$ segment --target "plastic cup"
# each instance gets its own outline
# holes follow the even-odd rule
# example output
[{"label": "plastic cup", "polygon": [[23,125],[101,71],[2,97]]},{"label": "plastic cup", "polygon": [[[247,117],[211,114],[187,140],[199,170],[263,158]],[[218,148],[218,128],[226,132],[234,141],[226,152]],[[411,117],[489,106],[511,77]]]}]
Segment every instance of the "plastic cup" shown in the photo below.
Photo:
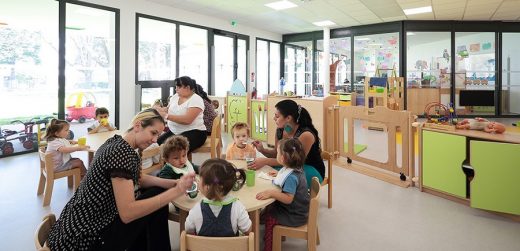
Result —
[{"label": "plastic cup", "polygon": [[108,124],[108,119],[104,118],[100,120],[100,122],[103,126],[107,126]]},{"label": "plastic cup", "polygon": [[255,170],[247,170],[245,171],[246,173],[246,185],[249,187],[251,187],[255,185],[255,178],[256,174]]},{"label": "plastic cup", "polygon": [[86,145],[86,137],[80,137],[77,142],[79,144],[77,145],[84,146]]},{"label": "plastic cup", "polygon": [[187,190],[186,191],[189,197],[192,199],[196,198],[198,194],[198,187],[196,182],[193,182],[191,189]]}]

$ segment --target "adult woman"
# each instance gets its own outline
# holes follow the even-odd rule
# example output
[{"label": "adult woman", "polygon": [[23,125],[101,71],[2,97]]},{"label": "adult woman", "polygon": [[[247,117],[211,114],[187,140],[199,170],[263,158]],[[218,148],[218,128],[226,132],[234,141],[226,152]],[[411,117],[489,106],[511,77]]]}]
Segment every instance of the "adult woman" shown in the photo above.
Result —
[{"label": "adult woman", "polygon": [[[164,119],[156,110],[148,109],[137,114],[132,121],[131,126],[123,136],[116,135],[105,142],[97,151],[90,168],[74,195],[64,208],[58,220],[51,229],[48,241],[51,250],[147,250],[170,250],[170,246],[168,226],[168,203],[175,198],[182,196],[194,181],[194,173],[184,176],[179,180],[163,179],[148,175],[141,175],[141,159],[136,149],[141,151],[157,140],[159,134],[164,128]],[[142,189],[149,188],[136,197],[133,188],[138,185]]]},{"label": "adult woman", "polygon": [[260,141],[253,142],[258,151],[268,158],[256,158],[254,162],[249,165],[250,168],[258,169],[266,165],[275,166],[280,165],[276,159],[278,141],[282,139],[291,138],[298,138],[301,142],[306,155],[305,164],[306,165],[314,167],[323,178],[325,174],[325,167],[321,157],[320,140],[318,134],[318,132],[312,123],[312,120],[307,110],[299,105],[294,100],[285,100],[278,102],[275,106],[276,109],[274,118],[277,128],[276,132],[275,145],[275,149],[265,149]]},{"label": "adult woman", "polygon": [[207,138],[206,127],[203,120],[204,104],[203,99],[198,95],[194,93],[196,87],[193,80],[187,76],[183,76],[174,80],[176,88],[176,94],[171,97],[169,103],[168,107],[162,108],[156,108],[160,113],[164,115],[168,123],[169,131],[160,136],[157,143],[160,145],[168,138],[173,135],[183,135],[189,140],[189,153],[205,144],[206,138]]},{"label": "adult woman", "polygon": [[197,82],[193,79],[195,87],[195,93],[201,97],[203,99],[204,105],[203,120],[207,130],[207,135],[210,135],[212,130],[213,121],[217,115],[217,112],[216,112],[211,100],[209,98],[206,92],[204,91],[202,86],[196,83]]}]

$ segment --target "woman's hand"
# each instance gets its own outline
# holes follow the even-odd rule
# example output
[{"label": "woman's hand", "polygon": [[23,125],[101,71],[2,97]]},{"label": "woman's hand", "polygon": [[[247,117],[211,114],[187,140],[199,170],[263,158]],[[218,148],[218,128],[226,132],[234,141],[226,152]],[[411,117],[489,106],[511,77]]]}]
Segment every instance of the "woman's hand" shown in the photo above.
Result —
[{"label": "woman's hand", "polygon": [[181,191],[185,191],[184,192],[192,187],[193,183],[195,180],[195,173],[193,172],[189,172],[191,173],[184,174],[181,178],[177,180],[176,187],[178,189]]},{"label": "woman's hand", "polygon": [[272,197],[272,194],[273,190],[267,190],[260,192],[256,195],[256,199],[260,200],[264,200],[268,199]]},{"label": "woman's hand", "polygon": [[162,117],[166,119],[168,115],[168,107],[161,107],[157,105],[155,105],[151,108],[154,108],[161,116]]},{"label": "woman's hand", "polygon": [[248,169],[252,169],[257,170],[263,167],[268,164],[267,163],[268,159],[266,158],[256,158],[255,160],[251,162],[247,165]]},{"label": "woman's hand", "polygon": [[264,148],[262,142],[258,141],[260,140],[256,140],[252,142],[252,145],[261,153],[263,153]]}]

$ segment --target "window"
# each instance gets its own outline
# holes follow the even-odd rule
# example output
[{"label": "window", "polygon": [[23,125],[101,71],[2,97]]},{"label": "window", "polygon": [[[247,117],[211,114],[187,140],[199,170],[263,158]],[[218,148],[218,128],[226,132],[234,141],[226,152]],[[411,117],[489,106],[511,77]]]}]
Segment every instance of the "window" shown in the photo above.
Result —
[{"label": "window", "polygon": [[208,38],[208,31],[204,29],[181,25],[180,24],[179,47],[179,76],[188,76],[194,79],[202,86],[204,90],[208,90]]},{"label": "window", "polygon": [[[397,76],[399,75],[399,33],[382,33],[384,34],[379,34],[360,36],[355,36],[354,39],[354,79],[353,79],[355,86],[360,86],[364,84],[365,77],[382,76],[390,76],[394,74]],[[362,93],[364,90],[356,87],[356,91]]]},{"label": "window", "polygon": [[[346,38],[342,38],[330,39],[329,46],[330,50],[329,65],[334,67],[330,68],[330,83],[334,83],[336,89],[341,91],[350,92],[351,80],[351,41],[350,36]],[[321,82],[321,70],[323,62],[322,54],[324,49],[323,44],[323,40],[318,40],[317,43],[318,57],[318,61],[316,75],[317,80]]]},{"label": "window", "polygon": [[285,65],[284,69],[285,83],[284,91],[291,91],[298,95],[311,95],[312,75],[311,76],[312,68],[312,41],[305,41],[303,42],[293,42],[285,46],[286,53],[285,54]]},{"label": "window", "polygon": [[501,113],[505,115],[516,115],[520,114],[520,49],[518,46],[520,43],[520,33],[503,33],[502,38],[502,100]]},{"label": "window", "polygon": [[[111,113],[109,118],[112,123],[116,123],[116,104],[115,100],[116,80],[115,74],[116,64],[115,52],[116,48],[116,39],[115,12],[102,9],[67,3],[66,8],[66,25],[65,84],[65,105],[66,119],[72,122],[71,129],[77,137],[87,133],[86,127],[95,121],[95,108],[104,106]],[[81,127],[83,122],[88,122]]]},{"label": "window", "polygon": [[451,79],[450,75],[451,71],[451,32],[407,32],[407,109],[417,115],[423,115],[425,107],[429,102],[440,102],[445,105],[450,105]]},{"label": "window", "polygon": [[216,35],[214,36],[215,52],[215,96],[226,96],[226,92],[230,90],[234,80],[234,65],[233,54],[234,56],[233,38],[225,36]]},{"label": "window", "polygon": [[272,42],[264,40],[257,39],[257,43],[256,70],[257,68],[256,82],[258,97],[260,98],[264,95],[266,95],[270,92],[278,91],[279,87],[280,75],[280,43]]},{"label": "window", "polygon": [[[237,39],[237,74],[236,79],[239,79],[245,85],[247,85],[247,49],[246,40],[242,39]],[[250,88],[246,87],[247,91],[248,90]]]},{"label": "window", "polygon": [[[18,153],[37,150],[36,135],[37,125],[31,126],[32,132],[26,131],[23,122],[39,121],[33,117],[42,118],[49,117],[58,112],[58,49],[59,45],[58,26],[58,2],[50,0],[20,0],[2,2],[2,14],[0,18],[0,126],[2,137],[0,141],[0,157],[7,156]],[[44,122],[39,124],[44,127]]]},{"label": "window", "polygon": [[139,26],[138,33],[138,81],[157,80],[174,80],[176,77],[176,24],[142,17],[138,17],[138,22]]},{"label": "window", "polygon": [[265,94],[268,94],[269,82],[269,52],[268,41],[262,40],[257,39],[256,44],[256,80],[257,96],[260,97]]},{"label": "window", "polygon": [[476,32],[456,32],[455,35],[455,104],[458,114],[472,114],[470,115],[484,114],[495,115],[494,101],[495,79],[496,74],[495,61],[495,33],[491,32],[480,33]]}]

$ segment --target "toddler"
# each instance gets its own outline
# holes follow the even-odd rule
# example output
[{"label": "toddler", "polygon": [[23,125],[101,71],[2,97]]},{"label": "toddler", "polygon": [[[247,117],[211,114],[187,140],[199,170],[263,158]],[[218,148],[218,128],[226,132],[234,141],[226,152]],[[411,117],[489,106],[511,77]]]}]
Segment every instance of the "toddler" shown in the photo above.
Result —
[{"label": "toddler", "polygon": [[238,179],[237,172],[239,172],[242,179],[245,180],[245,172],[241,169],[236,169],[232,164],[225,160],[219,159],[209,159],[202,164],[200,168],[200,182],[198,187],[200,191],[205,197],[202,201],[191,209],[185,223],[186,232],[192,234],[196,234],[200,236],[223,237],[227,237],[238,236],[240,230],[246,236],[251,230],[252,223],[244,205],[239,200],[228,194],[231,190]]},{"label": "toddler", "polygon": [[70,126],[68,122],[64,120],[52,119],[46,129],[45,135],[43,137],[47,142],[47,146],[46,153],[53,153],[53,159],[56,173],[57,172],[68,170],[75,168],[80,168],[82,178],[86,173],[86,169],[84,164],[82,160],[78,158],[72,158],[71,155],[72,152],[87,150],[90,147],[86,146],[78,146],[76,141],[66,139],[69,134]]},{"label": "toddler", "polygon": [[273,229],[275,225],[281,225],[293,227],[301,226],[307,223],[310,199],[307,186],[306,177],[303,171],[303,167],[305,159],[305,153],[301,142],[295,138],[284,139],[279,142],[279,148],[277,152],[277,161],[284,165],[278,172],[274,171],[270,172],[271,175],[276,177],[272,182],[281,188],[281,191],[277,189],[272,189],[261,192],[256,195],[257,199],[262,200],[273,198],[277,201],[267,207],[262,216],[265,223],[264,247],[264,251],[268,251],[272,250],[272,245]]},{"label": "toddler", "polygon": [[95,113],[96,117],[96,121],[87,129],[89,134],[93,134],[95,133],[111,131],[116,130],[116,129],[113,124],[109,122],[108,118],[109,118],[109,110],[103,107],[100,107],[96,109]]},{"label": "toddler", "polygon": [[226,153],[226,160],[245,159],[246,157],[251,158],[256,158],[256,150],[252,144],[247,144],[250,134],[250,130],[247,124],[242,122],[238,122],[233,125],[231,131],[232,137],[234,142],[228,146]]},{"label": "toddler", "polygon": [[162,151],[162,156],[165,161],[165,164],[158,174],[158,177],[170,179],[178,179],[185,174],[190,172],[194,172],[193,166],[188,159],[187,155],[189,147],[189,143],[186,137],[182,136],[172,136],[163,143],[161,153]]}]

